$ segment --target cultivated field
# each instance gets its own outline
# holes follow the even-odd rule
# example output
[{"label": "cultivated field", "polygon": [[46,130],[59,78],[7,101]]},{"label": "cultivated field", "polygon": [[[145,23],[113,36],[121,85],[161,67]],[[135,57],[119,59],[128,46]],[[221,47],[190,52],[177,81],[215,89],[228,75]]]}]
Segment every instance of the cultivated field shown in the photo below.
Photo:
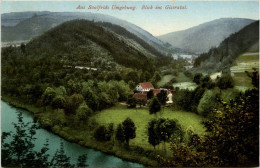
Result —
[{"label": "cultivated field", "polygon": [[259,70],[259,55],[258,51],[257,53],[253,52],[255,53],[245,53],[239,56],[236,61],[235,66],[232,66],[230,69],[233,76],[234,82],[235,80],[235,85],[238,89],[243,90],[247,89],[245,88],[250,88],[252,87],[251,80],[246,74],[245,71],[253,72],[253,68],[257,68],[255,69]]}]

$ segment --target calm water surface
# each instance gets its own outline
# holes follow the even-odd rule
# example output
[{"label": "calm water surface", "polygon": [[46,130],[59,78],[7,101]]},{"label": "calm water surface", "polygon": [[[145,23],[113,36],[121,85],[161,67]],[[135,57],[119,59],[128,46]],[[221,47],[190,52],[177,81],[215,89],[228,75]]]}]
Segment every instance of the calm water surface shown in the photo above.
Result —
[{"label": "calm water surface", "polygon": [[[49,142],[49,146],[50,150],[48,152],[52,157],[56,151],[60,147],[60,143],[63,142],[65,151],[67,156],[68,156],[72,159],[70,160],[72,164],[76,164],[78,156],[86,153],[88,158],[87,160],[87,164],[91,167],[143,167],[143,165],[135,163],[125,161],[117,157],[110,155],[104,153],[99,151],[88,148],[82,147],[74,143],[69,142],[63,139],[58,136],[51,133],[43,129],[39,129],[37,132],[36,136],[35,136],[37,139],[35,143],[35,149],[39,151],[39,149],[41,149],[43,145],[46,141],[47,138]],[[3,101],[1,101],[1,128],[2,132],[6,132],[13,131],[15,130],[12,124],[12,122],[17,122],[17,111],[21,111],[22,113],[23,118],[24,122],[32,122],[33,120],[33,115],[29,112],[25,110],[21,110],[21,109],[10,106],[9,104]]]}]

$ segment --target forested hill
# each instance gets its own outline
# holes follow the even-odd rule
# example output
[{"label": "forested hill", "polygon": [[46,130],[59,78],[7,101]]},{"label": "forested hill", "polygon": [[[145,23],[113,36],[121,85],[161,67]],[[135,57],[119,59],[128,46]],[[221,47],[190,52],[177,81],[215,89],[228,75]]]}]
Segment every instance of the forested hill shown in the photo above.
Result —
[{"label": "forested hill", "polygon": [[229,69],[234,60],[241,54],[247,51],[252,47],[258,44],[259,44],[259,21],[257,21],[247,26],[238,32],[233,34],[224,40],[219,46],[219,47],[211,49],[208,53],[201,54],[195,61],[194,66],[197,70],[218,71],[222,70]]},{"label": "forested hill", "polygon": [[107,15],[97,13],[83,12],[19,12],[17,13],[6,13],[1,15],[2,21],[1,27],[2,29],[2,42],[23,41],[29,40],[34,37],[36,37],[40,35],[54,27],[64,22],[77,19],[83,19],[91,21],[100,22],[108,22],[114,24],[119,25],[135,35],[146,41],[146,42],[154,47],[158,50],[163,53],[168,53],[164,50],[167,50],[172,47],[166,46],[164,42],[161,41],[148,32],[137,26],[129,22]]},{"label": "forested hill", "polygon": [[139,37],[138,37],[132,33],[128,31],[124,28],[120,26],[107,22],[98,22],[97,24],[110,30],[116,33],[129,39],[131,39],[137,42],[138,43],[144,48],[149,51],[153,54],[159,57],[163,57],[165,56],[161,53],[159,51]]},{"label": "forested hill", "polygon": [[[115,67],[116,66],[122,66],[149,71],[153,71],[158,58],[166,57],[162,55],[154,55],[156,50],[143,41],[142,40],[142,45],[134,43],[130,43],[127,39],[103,28],[96,23],[91,21],[81,20],[72,20],[64,23],[54,28],[28,43],[25,48],[25,52],[29,55],[35,57],[50,57],[62,60],[64,65],[87,66],[91,66],[97,68],[105,68],[109,66]],[[137,37],[132,34],[132,37],[138,39]],[[123,31],[128,33],[126,34],[131,34],[125,30]]]}]

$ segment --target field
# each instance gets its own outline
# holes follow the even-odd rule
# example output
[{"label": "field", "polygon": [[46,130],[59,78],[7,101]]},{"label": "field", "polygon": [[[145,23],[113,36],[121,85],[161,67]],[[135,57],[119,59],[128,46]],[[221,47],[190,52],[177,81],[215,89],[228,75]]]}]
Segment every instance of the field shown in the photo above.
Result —
[{"label": "field", "polygon": [[192,82],[192,79],[191,79],[186,76],[185,76],[183,72],[179,73],[177,77],[177,81],[181,83],[182,82]]},{"label": "field", "polygon": [[259,53],[244,53],[237,58],[235,65],[230,68],[235,84],[236,87],[240,90],[244,90],[252,87],[251,80],[246,74],[245,71],[247,71],[252,72],[252,68],[257,68],[255,69],[259,70]]},{"label": "field", "polygon": [[171,81],[172,78],[173,80],[174,76],[172,75],[166,75],[164,76],[163,76],[161,80],[157,83],[159,87],[162,86]]},{"label": "field", "polygon": [[174,82],[173,87],[179,87],[181,89],[185,89],[194,90],[197,86],[197,84],[193,82],[178,82],[180,83],[175,83]]},{"label": "field", "polygon": [[173,111],[169,108],[165,108],[164,112],[162,112],[162,114],[159,113],[155,115],[150,115],[148,109],[144,108],[140,109],[141,108],[133,109],[128,109],[126,106],[118,104],[117,106],[107,109],[93,116],[91,119],[95,119],[99,124],[103,124],[105,125],[110,123],[114,123],[114,127],[117,127],[118,124],[122,122],[128,117],[132,119],[135,124],[137,128],[136,133],[136,138],[132,140],[130,140],[130,145],[137,145],[142,147],[146,149],[153,149],[152,144],[151,146],[148,142],[147,129],[148,122],[152,119],[158,117],[160,117],[172,119],[177,119],[182,126],[184,130],[185,131],[188,127],[192,127],[195,132],[199,134],[203,134],[204,133],[204,129],[202,124],[201,123],[203,119],[203,118],[198,115],[195,114],[190,112],[178,111]]}]

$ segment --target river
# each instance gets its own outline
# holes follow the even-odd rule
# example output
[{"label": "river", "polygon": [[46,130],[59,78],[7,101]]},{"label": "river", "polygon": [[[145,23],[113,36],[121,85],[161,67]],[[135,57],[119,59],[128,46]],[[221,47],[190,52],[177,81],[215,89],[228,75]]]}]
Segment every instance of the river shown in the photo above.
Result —
[{"label": "river", "polygon": [[[43,129],[38,129],[36,135],[35,149],[39,151],[48,138],[49,142],[49,149],[48,153],[52,157],[56,151],[60,146],[61,141],[64,146],[65,154],[70,157],[71,164],[76,164],[78,156],[83,154],[87,154],[87,165],[90,167],[143,167],[143,165],[126,161],[114,156],[106,154],[102,152],[92,149],[83,147],[73,143],[67,141],[54,134]],[[24,122],[33,122],[33,115],[28,111],[17,108],[11,106],[7,103],[1,100],[1,128],[2,132],[7,132],[15,130],[11,122],[17,122],[17,111],[21,111],[23,118]]]}]

